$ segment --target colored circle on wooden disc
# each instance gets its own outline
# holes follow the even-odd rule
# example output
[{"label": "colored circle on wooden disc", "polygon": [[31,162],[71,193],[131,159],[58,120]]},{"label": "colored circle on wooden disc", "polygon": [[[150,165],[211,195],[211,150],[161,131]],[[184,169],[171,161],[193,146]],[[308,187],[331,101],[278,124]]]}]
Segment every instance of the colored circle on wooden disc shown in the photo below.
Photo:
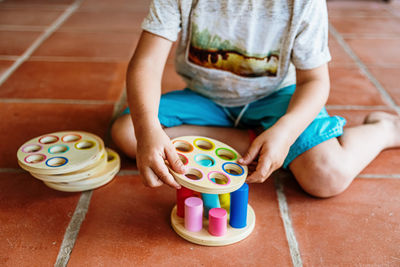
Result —
[{"label": "colored circle on wooden disc", "polygon": [[106,184],[112,180],[118,172],[120,168],[120,158],[118,154],[114,151],[106,147],[107,155],[107,162],[106,167],[88,178],[77,181],[71,182],[60,182],[58,183],[54,182],[50,182],[44,181],[45,184],[51,188],[61,191],[71,192],[75,192],[89,190],[97,188]]},{"label": "colored circle on wooden disc", "polygon": [[32,139],[28,141],[19,148],[17,154],[18,162],[21,167],[26,170],[38,174],[59,174],[68,173],[80,170],[89,166],[97,162],[104,152],[104,142],[97,136],[90,133],[78,131],[62,131],[43,135]]},{"label": "colored circle on wooden disc", "polygon": [[226,144],[212,138],[197,136],[182,136],[172,140],[176,150],[180,154],[184,155],[187,160],[186,167],[188,171],[184,174],[175,173],[170,167],[170,170],[177,182],[183,186],[198,192],[204,193],[217,194],[229,193],[234,191],[241,187],[247,178],[248,170],[247,166],[239,165],[236,161],[242,157],[235,149]]},{"label": "colored circle on wooden disc", "polygon": [[71,182],[78,181],[84,179],[90,178],[90,177],[94,176],[101,171],[107,166],[107,154],[106,149],[103,153],[101,157],[93,164],[81,170],[63,174],[48,175],[44,174],[38,174],[34,172],[30,172],[32,176],[40,180],[48,182],[54,182],[58,183],[63,182]]}]

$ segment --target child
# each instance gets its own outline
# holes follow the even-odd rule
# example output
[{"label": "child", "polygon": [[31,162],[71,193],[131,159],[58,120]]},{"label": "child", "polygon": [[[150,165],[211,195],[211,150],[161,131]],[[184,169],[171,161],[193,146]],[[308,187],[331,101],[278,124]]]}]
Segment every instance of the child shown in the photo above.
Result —
[{"label": "child", "polygon": [[[370,114],[363,125],[344,129],[345,119],[328,115],[324,107],[329,94],[329,77],[327,63],[330,59],[328,47],[328,29],[326,3],[321,0],[280,1],[268,0],[153,0],[149,13],[142,26],[144,30],[127,71],[127,90],[129,110],[114,123],[112,130],[113,141],[129,156],[135,158],[144,184],[154,187],[164,183],[176,188],[180,187],[169,172],[165,160],[177,172],[184,174],[185,170],[169,138],[186,135],[197,135],[215,138],[236,148],[245,157],[238,163],[250,165],[256,163],[255,171],[247,178],[247,182],[264,182],[271,173],[282,166],[290,169],[303,189],[310,194],[319,197],[330,197],[343,192],[360,171],[376,157],[383,149],[400,146],[400,119],[396,116],[378,112]],[[176,70],[187,83],[187,89],[161,95],[161,79],[165,63],[173,41],[177,40],[180,33],[176,55]]]}]

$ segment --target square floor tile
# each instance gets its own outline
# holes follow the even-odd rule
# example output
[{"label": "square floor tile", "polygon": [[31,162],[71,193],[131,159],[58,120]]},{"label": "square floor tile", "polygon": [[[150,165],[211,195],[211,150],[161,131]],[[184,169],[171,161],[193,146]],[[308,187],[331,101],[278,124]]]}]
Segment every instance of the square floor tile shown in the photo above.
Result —
[{"label": "square floor tile", "polygon": [[0,5],[0,26],[47,26],[53,23],[62,13],[62,11],[55,10],[37,9],[32,13],[32,9],[26,8],[2,8],[2,10]]},{"label": "square floor tile", "polygon": [[124,62],[109,63],[103,62],[63,62],[27,61],[20,66],[6,81],[0,88],[0,98],[50,99],[98,100],[111,101],[118,101],[124,87],[126,67],[128,63]]},{"label": "square floor tile", "polygon": [[114,0],[111,2],[108,0],[84,0],[82,4],[81,5],[79,10],[95,10],[93,9],[100,10],[98,9],[105,10],[133,10],[147,12],[149,8],[150,4],[150,0],[142,0],[138,1],[126,0]]},{"label": "square floor tile", "polygon": [[365,35],[377,37],[381,36],[390,35],[400,35],[400,29],[399,25],[400,23],[400,19],[392,15],[388,17],[330,17],[329,21],[339,33],[345,35],[345,36],[349,34],[354,35]]},{"label": "square floor tile", "polygon": [[0,60],[0,75],[2,75],[14,62],[15,61],[5,60]]},{"label": "square floor tile", "polygon": [[63,24],[60,28],[60,31],[70,30],[89,31],[102,31],[100,32],[109,31],[120,31],[137,32],[141,30],[141,24],[146,14],[145,12],[132,10],[103,10],[86,10],[78,11],[72,14]]},{"label": "square floor tile", "polygon": [[329,70],[330,73],[331,89],[330,95],[328,101],[328,105],[385,105],[380,93],[364,74],[356,67],[330,67]]},{"label": "square floor tile", "polygon": [[272,179],[263,184],[250,186],[250,202],[256,214],[256,225],[252,234],[241,242],[228,246],[211,248],[190,243],[179,237],[170,226],[170,214],[175,201],[175,190],[164,186],[160,188],[147,188],[142,185],[138,176],[118,176],[113,182],[102,188],[95,190],[91,202],[86,218],[81,227],[80,232],[69,262],[69,266],[94,265],[100,263],[107,265],[164,266],[197,266],[202,265],[211,266],[259,266],[267,263],[272,266],[282,265],[287,266],[292,264],[279,211]]},{"label": "square floor tile", "polygon": [[85,104],[79,105],[55,103],[0,103],[0,119],[0,140],[3,140],[0,156],[0,168],[18,168],[16,153],[19,147],[27,141],[35,137],[48,133],[66,130],[80,130],[94,133],[104,139],[108,130],[113,110],[113,104]]},{"label": "square floor tile", "polygon": [[0,264],[3,266],[53,266],[55,262],[67,227],[75,210],[80,194],[76,193],[67,193],[56,191],[45,186],[42,182],[35,179],[27,173],[8,173],[0,172],[0,241]]},{"label": "square floor tile", "polygon": [[355,180],[345,192],[338,196],[328,199],[316,199],[306,195],[292,179],[285,184],[285,191],[289,207],[290,215],[304,266],[397,266],[400,258],[400,204],[400,193],[400,179],[360,179]]},{"label": "square floor tile", "polygon": [[2,0],[1,4],[0,2],[0,7],[4,5],[5,6],[40,6],[45,7],[43,6],[52,7],[61,7],[67,5],[68,5],[74,2],[74,0],[56,0],[58,1],[50,0],[34,0],[36,1],[28,0]]},{"label": "square floor tile", "polygon": [[354,52],[361,60],[364,64],[371,65],[390,66],[390,64],[400,64],[400,53],[398,53],[400,45],[400,39],[392,39],[346,39],[346,41],[350,46]]},{"label": "square floor tile", "polygon": [[388,5],[382,1],[367,1],[363,0],[361,1],[327,1],[329,17],[393,17],[393,14],[387,9]]},{"label": "square floor tile", "polygon": [[342,67],[345,66],[356,66],[356,64],[339,43],[333,35],[329,35],[329,48],[332,59],[329,63],[330,68],[331,66],[340,66]]},{"label": "square floor tile", "polygon": [[399,81],[400,73],[400,65],[397,67],[382,67],[368,66],[368,68],[374,76],[381,84],[384,88],[395,101],[399,106],[400,104],[400,85]]},{"label": "square floor tile", "polygon": [[45,41],[33,54],[33,59],[37,56],[41,57],[56,56],[77,58],[81,57],[88,58],[94,58],[111,60],[128,61],[133,53],[133,51],[136,46],[139,36],[139,34],[134,33],[112,32],[99,32],[95,33],[87,32],[56,32]]},{"label": "square floor tile", "polygon": [[23,54],[33,43],[36,39],[40,36],[41,32],[35,31],[12,31],[0,30],[0,55],[19,56]]}]

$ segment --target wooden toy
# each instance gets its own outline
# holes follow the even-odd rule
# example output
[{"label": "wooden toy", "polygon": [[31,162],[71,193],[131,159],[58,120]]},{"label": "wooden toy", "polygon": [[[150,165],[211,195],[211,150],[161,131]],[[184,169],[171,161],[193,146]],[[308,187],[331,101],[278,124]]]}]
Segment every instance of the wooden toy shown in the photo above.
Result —
[{"label": "wooden toy", "polygon": [[238,152],[229,146],[219,141],[209,138],[194,136],[185,136],[172,140],[179,156],[188,169],[187,174],[179,174],[171,170],[171,171],[178,182],[185,187],[201,193],[218,194],[229,193],[239,188],[245,181],[248,171],[247,166],[242,166],[237,163],[237,159],[241,157]]},{"label": "wooden toy", "polygon": [[84,168],[94,163],[100,158],[104,151],[104,144],[102,140],[92,134],[84,132],[56,132],[31,139],[19,148],[17,154],[19,165],[25,170],[39,174],[59,174],[73,172]]},{"label": "wooden toy", "polygon": [[107,167],[107,156],[108,154],[105,149],[101,157],[93,164],[81,170],[75,171],[70,173],[62,174],[48,175],[31,172],[31,175],[40,180],[48,182],[53,182],[57,183],[64,182],[71,182],[78,181],[80,180],[89,178],[95,175],[100,171]]},{"label": "wooden toy", "polygon": [[56,190],[72,192],[88,190],[99,187],[111,181],[119,170],[120,166],[120,159],[117,153],[111,149],[105,148],[102,139],[95,135],[87,132],[75,131],[65,131],[47,134],[29,140],[18,149],[17,156],[19,165],[24,169],[28,171],[36,178],[43,181],[46,185]]},{"label": "wooden toy", "polygon": [[[252,208],[248,203],[248,198],[243,197],[243,188],[248,197],[248,185],[244,183],[247,176],[247,166],[238,165],[237,161],[241,156],[235,149],[217,140],[205,137],[195,136],[184,136],[173,139],[172,141],[179,156],[187,169],[186,174],[179,174],[170,169],[178,183],[183,186],[181,193],[177,192],[177,205],[172,209],[171,216],[171,224],[176,233],[185,239],[191,242],[202,245],[211,246],[221,246],[231,244],[239,241],[247,237],[253,231],[255,224],[255,214]],[[192,196],[198,192],[201,193],[202,202],[202,209],[205,213],[202,218],[202,227],[195,228],[191,228],[186,221],[193,219],[187,217],[188,210],[185,204],[185,212],[178,212],[178,206],[182,204],[182,199],[186,197],[185,203],[189,199],[200,199]],[[240,223],[227,224],[231,217],[227,214],[227,210],[234,214],[238,219]],[[232,192],[239,191],[240,198],[237,197],[232,200]],[[219,208],[221,205],[221,199],[225,209]],[[243,220],[246,224],[243,226]]]},{"label": "wooden toy", "polygon": [[101,170],[90,177],[82,180],[76,181],[69,183],[65,182],[59,183],[48,182],[44,182],[46,185],[54,189],[61,190],[59,191],[74,192],[83,191],[97,188],[106,184],[112,180],[118,172],[120,168],[120,159],[118,154],[114,151],[106,147],[107,155],[107,160],[106,167]]}]

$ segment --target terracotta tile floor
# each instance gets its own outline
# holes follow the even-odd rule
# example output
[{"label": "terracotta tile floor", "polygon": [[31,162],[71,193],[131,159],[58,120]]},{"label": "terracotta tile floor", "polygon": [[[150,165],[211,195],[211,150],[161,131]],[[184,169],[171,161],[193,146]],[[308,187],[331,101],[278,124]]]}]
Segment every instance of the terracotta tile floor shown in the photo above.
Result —
[{"label": "terracotta tile floor", "polygon": [[[93,132],[108,141],[108,130],[115,114],[123,104],[124,71],[140,34],[140,23],[147,11],[149,0],[65,0],[61,1],[39,0],[5,0],[0,2],[0,138],[2,142],[0,159],[0,266],[198,266],[400,266],[400,149],[386,150],[374,160],[342,195],[328,199],[315,199],[304,193],[288,172],[279,171],[263,184],[250,186],[250,202],[257,216],[256,227],[251,236],[236,244],[219,248],[209,248],[188,243],[175,234],[169,223],[169,214],[175,200],[175,192],[167,187],[151,189],[142,186],[134,162],[122,156],[122,170],[111,183],[97,190],[80,193],[64,193],[48,188],[18,167],[16,153],[18,147],[28,139],[45,133],[70,129]],[[330,46],[333,60],[329,63],[332,80],[332,91],[328,101],[328,112],[347,118],[347,127],[362,123],[366,114],[375,109],[400,113],[400,0],[393,0],[389,4],[376,0],[341,1],[329,0],[328,5],[330,20]],[[174,60],[171,52],[163,79],[164,92],[184,87],[184,83],[174,72]]]}]

